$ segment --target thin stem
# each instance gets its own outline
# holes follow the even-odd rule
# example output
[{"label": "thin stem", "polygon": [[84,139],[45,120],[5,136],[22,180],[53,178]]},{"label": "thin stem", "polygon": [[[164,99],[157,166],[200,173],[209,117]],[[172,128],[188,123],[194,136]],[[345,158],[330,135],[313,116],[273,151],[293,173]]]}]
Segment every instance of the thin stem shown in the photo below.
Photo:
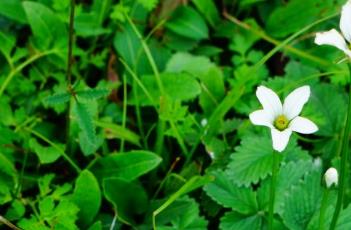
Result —
[{"label": "thin stem", "polygon": [[323,194],[321,206],[320,210],[319,223],[319,230],[323,230],[324,229],[323,226],[324,225],[325,213],[327,205],[328,197],[329,193],[329,189],[327,188],[325,188]]},{"label": "thin stem", "polygon": [[68,47],[67,66],[67,80],[68,88],[71,89],[72,74],[73,56],[72,58],[73,43],[74,27],[74,23],[75,5],[75,0],[71,0],[70,15],[69,24],[69,28]]},{"label": "thin stem", "polygon": [[26,127],[25,130],[42,140],[50,145],[55,148],[68,163],[75,169],[78,174],[82,171],[81,170],[77,164],[65,153],[63,149],[62,149],[57,145],[41,134],[31,129]]},{"label": "thin stem", "polygon": [[269,210],[269,221],[268,219],[269,228],[267,229],[273,230],[273,224],[274,208],[275,192],[276,182],[278,161],[277,157],[278,157],[277,153],[274,149],[273,153],[273,157],[272,172],[271,184],[270,191]]},{"label": "thin stem", "polygon": [[[126,126],[127,108],[127,87],[126,76],[127,75],[123,74],[123,104],[122,121],[122,126],[124,130]],[[121,141],[120,152],[124,152],[124,148],[125,142],[124,137]]]},{"label": "thin stem", "polygon": [[337,201],[335,210],[333,216],[332,221],[330,226],[330,230],[334,230],[336,226],[338,218],[342,208],[343,204],[344,192],[346,184],[346,180],[345,179],[347,166],[349,143],[350,132],[351,120],[351,65],[350,62],[348,66],[349,68],[349,76],[350,80],[349,85],[348,111],[346,119],[346,124],[344,127],[344,133],[342,141],[341,153],[340,172],[340,176]]},{"label": "thin stem", "polygon": [[20,230],[19,228],[14,225],[9,221],[2,216],[0,214],[0,223],[3,223],[4,224],[10,228],[14,230]]},{"label": "thin stem", "polygon": [[[224,11],[223,16],[230,21],[244,29],[248,30],[249,31],[258,36],[264,40],[278,47],[280,46],[285,50],[296,55],[300,56],[300,57],[314,62],[324,66],[330,66],[331,63],[328,62],[320,58],[298,49],[292,46],[288,45],[286,41],[281,42],[273,38],[266,34],[263,30],[257,29],[246,23],[241,21]],[[321,23],[322,22],[332,18],[338,15],[338,13],[336,13],[329,16],[325,17],[310,24],[305,27],[296,33],[295,33],[293,38],[290,40],[292,40],[296,37],[309,29],[314,26]]]}]

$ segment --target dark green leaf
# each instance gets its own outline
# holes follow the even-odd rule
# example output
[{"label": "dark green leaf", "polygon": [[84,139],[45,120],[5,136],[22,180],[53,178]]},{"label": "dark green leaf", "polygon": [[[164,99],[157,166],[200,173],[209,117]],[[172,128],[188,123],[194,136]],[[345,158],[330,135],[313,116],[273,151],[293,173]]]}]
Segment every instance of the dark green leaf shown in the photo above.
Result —
[{"label": "dark green leaf", "polygon": [[127,181],[132,181],[137,178],[153,169],[159,165],[162,160],[159,156],[151,152],[147,151],[131,151],[131,152],[115,154],[111,154],[98,160],[93,167],[92,170],[97,177],[101,179],[104,178],[118,177]]}]

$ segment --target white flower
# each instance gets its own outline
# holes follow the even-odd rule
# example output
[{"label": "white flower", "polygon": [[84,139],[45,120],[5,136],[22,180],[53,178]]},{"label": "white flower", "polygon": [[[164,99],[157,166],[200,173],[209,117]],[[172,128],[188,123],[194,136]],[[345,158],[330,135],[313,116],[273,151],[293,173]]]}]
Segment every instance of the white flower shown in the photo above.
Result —
[{"label": "white flower", "polygon": [[273,145],[273,149],[282,152],[287,146],[292,131],[304,134],[310,134],[317,131],[318,127],[311,121],[298,115],[299,115],[305,103],[307,102],[310,95],[310,86],[303,86],[294,90],[285,98],[283,106],[277,94],[270,89],[264,86],[258,86],[256,93],[258,99],[263,107],[263,109],[252,112],[249,116],[252,123],[256,125],[268,126],[271,130]]},{"label": "white flower", "polygon": [[332,29],[328,31],[316,33],[315,42],[316,44],[321,45],[330,45],[335,47],[341,50],[348,56],[351,58],[351,50],[346,41],[350,44],[351,42],[351,0],[349,0],[342,8],[341,16],[340,20],[340,24],[339,24],[342,34],[339,33],[336,29]]},{"label": "white flower", "polygon": [[336,169],[332,167],[330,168],[325,172],[324,177],[327,187],[328,188],[330,188],[334,183],[336,187],[338,184],[338,173]]}]

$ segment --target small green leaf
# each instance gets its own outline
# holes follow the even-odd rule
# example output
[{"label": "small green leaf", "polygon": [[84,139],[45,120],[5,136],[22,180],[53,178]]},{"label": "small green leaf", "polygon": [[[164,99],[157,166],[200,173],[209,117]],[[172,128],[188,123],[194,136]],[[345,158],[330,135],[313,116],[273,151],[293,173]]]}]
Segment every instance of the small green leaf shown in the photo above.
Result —
[{"label": "small green leaf", "polygon": [[98,182],[93,174],[87,170],[83,170],[77,179],[75,184],[75,188],[73,193],[72,200],[79,208],[80,210],[78,214],[79,219],[79,223],[84,226],[89,226],[98,212],[100,208],[101,202],[101,193]]},{"label": "small green leaf", "polygon": [[111,154],[98,160],[93,167],[92,170],[97,177],[101,179],[106,178],[116,177],[121,178],[127,181],[131,181],[150,171],[159,165],[162,160],[159,156],[151,152],[145,151],[131,151],[131,152],[115,154]]},{"label": "small green leaf", "polygon": [[[61,155],[60,150],[59,152],[57,148],[51,146],[49,147],[45,147],[39,144],[36,140],[32,138],[32,139],[29,140],[29,146],[35,153],[38,157],[40,161],[41,164],[49,164],[55,162]],[[57,146],[62,147],[60,148],[64,149],[64,145],[60,144],[62,145],[57,144]]]},{"label": "small green leaf", "polygon": [[166,26],[168,29],[177,34],[191,39],[198,40],[208,38],[208,29],[206,24],[204,20],[200,14],[192,8],[188,6],[183,6],[185,7],[180,7],[172,14],[171,18],[167,21]]},{"label": "small green leaf", "polygon": [[92,100],[96,100],[100,98],[105,97],[109,94],[109,90],[103,89],[86,89],[88,90],[77,91],[76,94],[79,101],[88,102]]},{"label": "small green leaf", "polygon": [[61,94],[56,94],[48,97],[43,101],[48,105],[53,105],[62,104],[69,101],[71,96],[69,93],[59,93]]}]

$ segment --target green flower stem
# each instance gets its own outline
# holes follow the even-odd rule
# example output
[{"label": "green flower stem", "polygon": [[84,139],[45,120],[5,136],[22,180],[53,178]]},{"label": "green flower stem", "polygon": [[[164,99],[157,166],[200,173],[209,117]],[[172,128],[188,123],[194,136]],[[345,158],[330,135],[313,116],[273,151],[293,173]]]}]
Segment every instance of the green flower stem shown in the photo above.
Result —
[{"label": "green flower stem", "polygon": [[329,189],[327,188],[325,188],[323,194],[321,206],[320,210],[319,223],[319,228],[317,229],[322,230],[323,228],[323,226],[325,217],[325,213],[327,206],[328,197],[329,193]]},{"label": "green flower stem", "polygon": [[273,225],[274,207],[275,193],[276,181],[278,166],[278,152],[274,150],[273,153],[273,157],[272,172],[271,185],[270,190],[269,209],[269,217],[268,222],[269,228],[267,229],[273,230]]},{"label": "green flower stem", "polygon": [[349,80],[350,78],[349,87],[348,109],[348,111],[346,119],[346,123],[344,127],[344,133],[342,141],[341,152],[340,173],[339,185],[338,192],[337,202],[330,227],[330,230],[334,230],[336,226],[339,214],[340,214],[343,204],[344,192],[346,183],[345,179],[347,166],[346,168],[346,166],[348,158],[349,140],[350,135],[351,117],[351,65],[349,62]]}]

